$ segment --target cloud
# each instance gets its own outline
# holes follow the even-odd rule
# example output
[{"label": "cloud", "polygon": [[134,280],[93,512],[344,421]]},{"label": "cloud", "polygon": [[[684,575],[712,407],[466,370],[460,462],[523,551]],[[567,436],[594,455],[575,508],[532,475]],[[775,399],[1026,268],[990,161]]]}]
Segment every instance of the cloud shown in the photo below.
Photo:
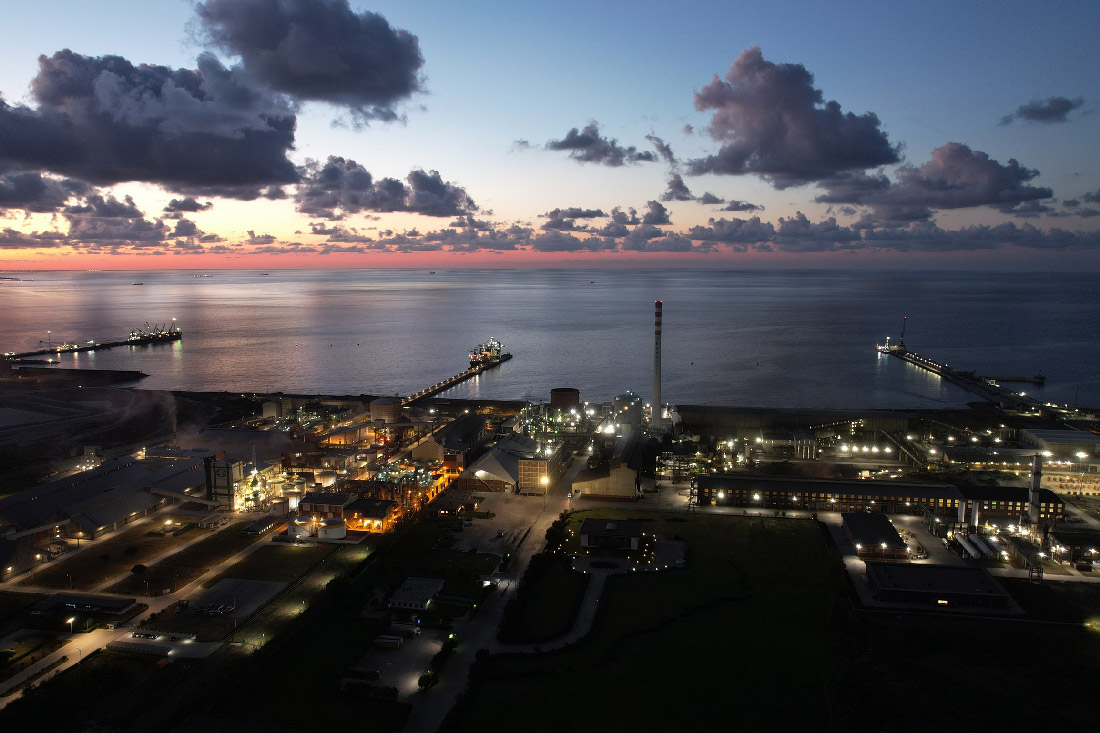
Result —
[{"label": "cloud", "polygon": [[187,197],[182,199],[173,199],[164,207],[163,211],[168,214],[195,213],[210,210],[213,206],[212,202],[201,203],[193,197]]},{"label": "cloud", "polygon": [[367,11],[355,14],[346,0],[208,0],[197,5],[196,10],[212,46],[241,58],[243,67],[263,85],[301,101],[319,101],[347,107],[360,119],[396,120],[395,104],[421,89],[420,70],[424,62],[416,35],[392,27],[383,16]]},{"label": "cloud", "polygon": [[748,202],[737,200],[731,200],[719,211],[736,212],[761,211],[765,207]]},{"label": "cloud", "polygon": [[1100,203],[1100,188],[1095,192],[1088,192],[1081,196],[1081,200],[1088,203]]},{"label": "cloud", "polygon": [[658,158],[652,151],[638,151],[635,146],[621,147],[615,139],[601,137],[597,121],[590,121],[581,131],[574,127],[560,140],[550,140],[545,144],[546,149],[558,151],[563,150],[569,151],[569,158],[584,163],[595,163],[615,167],[624,165],[624,163],[655,162]]},{"label": "cloud", "polygon": [[577,207],[571,207],[566,209],[556,208],[540,216],[545,217],[549,220],[542,224],[541,228],[545,230],[570,231],[581,231],[589,229],[586,225],[577,226],[576,219],[607,217],[606,213],[598,209],[585,209]]},{"label": "cloud", "polygon": [[1023,167],[1013,158],[1003,165],[980,151],[975,151],[963,144],[951,142],[933,150],[931,159],[918,168],[911,165],[900,166],[895,173],[896,181],[892,182],[882,174],[844,173],[821,183],[827,193],[816,198],[817,202],[854,204],[870,207],[878,218],[889,221],[916,221],[930,219],[934,210],[992,206],[1005,213],[1027,213],[1030,209],[1017,207],[1052,197],[1052,189],[1032,186],[1026,184],[1039,175],[1038,171]]},{"label": "cloud", "polygon": [[652,200],[647,202],[647,210],[642,219],[642,224],[655,225],[664,225],[671,224],[667,208],[657,201]]},{"label": "cloud", "polygon": [[691,174],[715,173],[733,175],[758,174],[780,189],[832,177],[839,172],[862,169],[898,162],[899,148],[890,144],[877,116],[870,112],[858,116],[843,112],[836,101],[825,101],[821,91],[813,87],[813,77],[801,64],[777,64],[764,60],[758,46],[742,52],[722,81],[716,74],[711,83],[695,94],[696,110],[714,110],[709,129],[712,138],[723,143],[717,154],[688,162]]},{"label": "cloud", "polygon": [[652,143],[663,160],[669,165],[674,167],[679,164],[670,146],[665,141],[653,134],[645,136],[645,139]]},{"label": "cloud", "polygon": [[234,196],[235,189],[292,183],[298,178],[287,154],[293,147],[296,118],[285,98],[258,91],[240,69],[223,67],[213,56],[204,53],[194,71],[149,65],[136,66],[119,56],[89,57],[67,50],[39,58],[39,71],[31,83],[31,94],[38,107],[12,106],[0,99],[0,168],[47,171],[101,185],[132,181],[154,182],[174,191],[216,186],[223,195]]},{"label": "cloud", "polygon": [[1019,120],[1049,124],[1056,124],[1068,122],[1068,113],[1084,105],[1084,99],[1080,97],[1069,99],[1065,97],[1050,97],[1045,100],[1033,100],[1017,108],[1016,112],[1003,116],[999,124],[1003,126],[1010,124],[1015,120]]},{"label": "cloud", "polygon": [[426,172],[419,169],[411,171],[406,178],[407,183],[391,178],[376,179],[362,166],[354,161],[331,155],[323,165],[316,161],[310,161],[300,168],[301,180],[294,195],[297,210],[301,213],[330,220],[338,220],[347,215],[365,211],[384,212],[411,212],[436,217],[465,216],[480,209],[462,187],[443,180],[437,171]]},{"label": "cloud", "polygon": [[681,175],[677,173],[672,173],[669,178],[666,191],[660,197],[660,201],[689,201],[695,198],[684,182]]},{"label": "cloud", "polygon": [[37,172],[14,173],[0,177],[0,209],[22,209],[30,212],[45,213],[57,211],[73,198],[88,192],[91,187],[81,181],[70,179],[60,179],[44,176]]},{"label": "cloud", "polygon": [[706,205],[712,205],[724,203],[726,200],[710,192],[705,192],[697,198],[699,202]]}]

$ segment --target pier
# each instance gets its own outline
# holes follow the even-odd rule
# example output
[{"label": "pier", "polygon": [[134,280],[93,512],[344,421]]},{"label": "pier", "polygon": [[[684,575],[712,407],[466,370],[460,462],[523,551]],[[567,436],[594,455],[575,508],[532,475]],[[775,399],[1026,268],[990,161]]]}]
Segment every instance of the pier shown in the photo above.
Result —
[{"label": "pier", "polygon": [[[22,352],[8,352],[3,356],[10,361],[18,361],[38,356],[58,356],[62,354],[71,353],[87,352],[124,346],[134,346],[151,345],[176,342],[182,340],[182,331],[173,323],[166,329],[146,326],[150,328],[149,332],[139,329],[133,330],[126,340],[100,342],[90,341],[82,345],[67,343],[56,345],[50,345],[44,349]],[[38,364],[55,362],[51,361],[39,361],[33,362]]]},{"label": "pier", "polygon": [[961,371],[907,350],[903,345],[890,345],[888,340],[885,345],[876,346],[877,350],[880,354],[891,355],[920,368],[933,373],[958,386],[1006,409],[1030,411],[1042,408],[1042,403],[1025,395],[1013,391],[975,375],[973,371]]},{"label": "pier", "polygon": [[491,361],[483,362],[472,366],[468,369],[445,380],[422,390],[408,397],[402,399],[402,406],[409,406],[417,401],[441,392],[475,376],[512,358],[512,354],[501,354]]}]

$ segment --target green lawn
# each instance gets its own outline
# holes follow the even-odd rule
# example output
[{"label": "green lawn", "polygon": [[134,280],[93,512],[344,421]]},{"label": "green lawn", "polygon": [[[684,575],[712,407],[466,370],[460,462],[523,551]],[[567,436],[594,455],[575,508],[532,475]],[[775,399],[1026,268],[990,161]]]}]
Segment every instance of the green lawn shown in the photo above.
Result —
[{"label": "green lawn", "polygon": [[459,719],[460,729],[512,729],[559,731],[582,721],[589,727],[619,730],[708,730],[734,721],[745,729],[774,727],[775,709],[758,703],[797,695],[800,704],[782,709],[786,725],[820,730],[835,702],[827,689],[827,678],[835,664],[837,639],[829,633],[842,599],[835,562],[826,549],[816,524],[808,521],[693,515],[661,515],[619,510],[576,513],[569,522],[573,530],[587,517],[641,519],[647,532],[664,537],[678,536],[688,542],[689,562],[685,569],[611,577],[603,594],[596,629],[584,642],[558,653],[489,660]]},{"label": "green lawn", "polygon": [[311,567],[333,553],[336,549],[336,545],[299,545],[283,543],[270,543],[255,551],[220,575],[203,583],[204,587],[210,588],[224,578],[286,582],[291,582],[299,577]]},{"label": "green lawn", "polygon": [[525,574],[522,587],[503,619],[499,634],[500,641],[507,643],[540,643],[555,639],[567,633],[572,628],[590,576],[572,570],[570,557],[562,556],[542,556],[531,562],[538,566]]}]

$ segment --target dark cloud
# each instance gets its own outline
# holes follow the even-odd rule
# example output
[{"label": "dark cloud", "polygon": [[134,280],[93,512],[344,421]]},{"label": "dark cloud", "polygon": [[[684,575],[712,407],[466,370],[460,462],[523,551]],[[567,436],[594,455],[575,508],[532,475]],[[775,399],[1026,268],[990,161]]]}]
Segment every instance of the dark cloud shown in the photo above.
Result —
[{"label": "dark cloud", "polygon": [[409,185],[409,194],[407,200],[407,211],[424,215],[442,217],[463,215],[479,209],[463,188],[448,182],[444,182],[437,171],[426,172],[418,169],[410,172],[407,178]]},{"label": "dark cloud", "polygon": [[247,242],[253,245],[268,245],[276,243],[278,238],[273,235],[265,234],[257,235],[254,230],[247,230],[248,237]]},{"label": "dark cloud", "polygon": [[706,205],[712,205],[724,203],[726,200],[710,192],[705,192],[697,198],[699,202]]},{"label": "dark cloud", "polygon": [[104,196],[94,194],[84,199],[83,203],[64,207],[61,211],[66,215],[97,218],[141,218],[145,215],[140,211],[131,197],[126,195],[121,202],[112,195]]},{"label": "dark cloud", "polygon": [[675,167],[678,162],[670,146],[665,141],[653,134],[644,136],[646,140],[653,144],[659,154],[664,161],[671,166]]},{"label": "dark cloud", "polygon": [[37,213],[47,213],[57,211],[73,198],[87,193],[91,187],[81,181],[48,177],[36,172],[20,172],[0,177],[0,209],[20,209]]},{"label": "dark cloud", "polygon": [[689,201],[695,198],[691,192],[685,184],[681,175],[677,173],[672,173],[669,178],[666,191],[660,197],[660,201]]},{"label": "dark cloud", "polygon": [[1019,120],[1051,124],[1064,123],[1068,121],[1068,113],[1084,105],[1084,99],[1080,97],[1073,99],[1069,99],[1065,97],[1050,97],[1045,100],[1033,100],[1021,106],[1013,113],[1001,118],[1000,125],[1008,125],[1015,120]]},{"label": "dark cloud", "polygon": [[623,165],[624,163],[655,162],[658,157],[652,151],[638,151],[635,146],[621,147],[615,139],[601,137],[597,121],[592,121],[581,130],[573,127],[562,140],[549,140],[545,146],[548,150],[569,150],[569,157],[580,162],[590,162],[614,167]]},{"label": "dark cloud", "polygon": [[724,143],[718,153],[689,163],[690,173],[744,174],[753,173],[763,176],[780,189],[832,177],[842,171],[856,170],[898,162],[899,148],[890,144],[876,115],[869,112],[859,116],[843,112],[836,101],[825,101],[821,91],[813,87],[813,76],[800,64],[777,64],[764,60],[758,46],[743,51],[723,80],[716,75],[711,83],[695,94],[695,105],[698,110],[715,110],[709,128],[711,137]]},{"label": "dark cloud", "polygon": [[761,211],[765,207],[748,202],[737,200],[731,200],[719,211],[737,212]]},{"label": "dark cloud", "polygon": [[37,109],[0,102],[0,168],[50,171],[100,185],[143,180],[175,190],[212,186],[232,197],[237,187],[253,187],[294,182],[298,178],[287,156],[294,144],[295,116],[285,99],[257,90],[239,69],[226,69],[211,55],[200,56],[196,70],[134,64],[118,56],[88,57],[66,50],[39,58],[39,72],[30,83]]},{"label": "dark cloud", "polygon": [[1011,215],[1022,218],[1034,218],[1055,213],[1056,211],[1053,207],[1034,201],[1028,201],[1017,205],[1011,211]]},{"label": "dark cloud", "polygon": [[891,221],[916,221],[930,219],[934,210],[992,206],[1005,213],[1028,212],[1027,208],[1017,209],[1022,205],[1050,198],[1053,192],[1048,188],[1026,185],[1038,175],[1038,171],[1023,167],[1013,158],[1003,165],[986,154],[959,143],[947,143],[933,151],[931,159],[918,167],[907,165],[897,169],[893,183],[880,173],[870,176],[860,173],[842,174],[821,183],[828,193],[817,198],[818,202],[855,204],[870,207],[880,219]]},{"label": "dark cloud", "polygon": [[294,198],[298,212],[330,220],[338,220],[347,215],[365,211],[384,212],[407,212],[439,217],[466,216],[479,208],[461,186],[444,181],[437,171],[412,170],[407,177],[407,183],[391,178],[376,180],[364,167],[352,160],[330,156],[324,165],[314,161],[309,162],[300,169],[302,181],[297,188]]},{"label": "dark cloud", "polygon": [[213,203],[208,201],[204,203],[199,202],[193,197],[187,197],[182,199],[172,199],[163,209],[164,212],[170,214],[195,213],[208,210],[213,207]]},{"label": "dark cloud", "polygon": [[749,219],[710,219],[707,227],[697,226],[688,231],[688,237],[694,240],[716,242],[734,245],[744,245],[764,243],[772,240],[776,235],[775,229],[771,223],[763,221],[758,217],[753,217]]},{"label": "dark cloud", "polygon": [[420,70],[423,64],[417,37],[403,30],[394,29],[383,16],[367,11],[355,13],[346,0],[208,0],[195,6],[210,41],[219,49],[240,57],[244,68],[260,82],[295,99],[327,102],[350,108],[361,119],[396,120],[395,104],[421,89]]},{"label": "dark cloud", "polygon": [[1081,196],[1081,200],[1087,203],[1100,203],[1100,188],[1095,192],[1088,192]]},{"label": "dark cloud", "polygon": [[657,201],[650,201],[646,204],[647,210],[642,219],[642,224],[655,225],[664,225],[671,224],[668,214],[667,208]]},{"label": "dark cloud", "polygon": [[171,234],[174,237],[186,237],[184,238],[198,237],[202,234],[194,222],[185,219],[176,220],[175,226]]}]

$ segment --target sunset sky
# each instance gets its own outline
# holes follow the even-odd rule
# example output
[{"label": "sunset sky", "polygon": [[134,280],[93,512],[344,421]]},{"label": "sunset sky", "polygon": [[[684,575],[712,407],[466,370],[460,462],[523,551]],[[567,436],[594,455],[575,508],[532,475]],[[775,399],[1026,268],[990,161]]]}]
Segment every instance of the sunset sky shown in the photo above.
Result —
[{"label": "sunset sky", "polygon": [[546,3],[307,0],[118,0],[103,4],[55,0],[6,8],[0,65],[0,269],[71,268],[678,266],[1097,270],[1100,266],[1100,54],[1100,3],[1085,2],[573,2]]}]

